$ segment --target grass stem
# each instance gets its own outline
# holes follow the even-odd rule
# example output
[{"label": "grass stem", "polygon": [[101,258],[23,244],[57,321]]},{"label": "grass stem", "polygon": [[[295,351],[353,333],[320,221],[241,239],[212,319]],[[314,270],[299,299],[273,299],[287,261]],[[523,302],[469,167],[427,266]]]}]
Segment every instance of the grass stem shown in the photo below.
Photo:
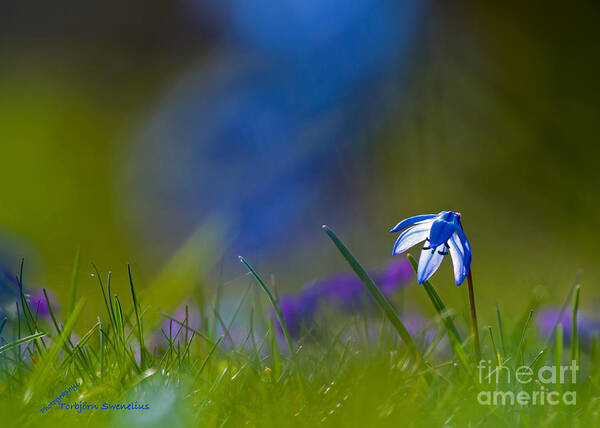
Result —
[{"label": "grass stem", "polygon": [[471,332],[473,340],[476,359],[476,361],[481,361],[481,353],[479,337],[478,325],[476,311],[475,299],[474,295],[472,274],[470,269],[467,277],[468,285],[469,300],[471,320]]}]

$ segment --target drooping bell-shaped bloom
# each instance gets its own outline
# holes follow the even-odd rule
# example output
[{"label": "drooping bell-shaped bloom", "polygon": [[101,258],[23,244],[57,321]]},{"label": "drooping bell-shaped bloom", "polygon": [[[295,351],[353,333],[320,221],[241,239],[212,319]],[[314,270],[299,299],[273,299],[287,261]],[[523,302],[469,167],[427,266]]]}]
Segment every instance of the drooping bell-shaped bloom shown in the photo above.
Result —
[{"label": "drooping bell-shaped bloom", "polygon": [[467,276],[470,270],[471,258],[471,247],[462,229],[459,212],[443,211],[438,214],[419,215],[405,219],[396,225],[390,232],[394,233],[406,229],[400,235],[393,248],[393,254],[398,255],[419,243],[425,241],[418,264],[417,275],[417,280],[419,284],[428,280],[435,272],[443,261],[445,255],[450,255],[453,263],[455,281],[457,285],[461,284]]}]

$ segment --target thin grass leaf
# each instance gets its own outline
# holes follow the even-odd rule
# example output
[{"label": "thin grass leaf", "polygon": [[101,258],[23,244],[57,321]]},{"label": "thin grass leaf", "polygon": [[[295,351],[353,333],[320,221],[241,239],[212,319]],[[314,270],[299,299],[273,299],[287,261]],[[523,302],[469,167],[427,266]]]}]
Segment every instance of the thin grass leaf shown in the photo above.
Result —
[{"label": "thin grass leaf", "polygon": [[303,390],[303,381],[300,372],[300,370],[295,351],[292,344],[291,337],[280,308],[269,289],[254,269],[243,257],[239,256],[241,263],[245,265],[260,286],[267,295],[277,317],[285,337],[292,361],[296,369],[296,376],[301,390]]},{"label": "thin grass leaf", "polygon": [[577,318],[579,303],[580,287],[578,284],[575,289],[573,301],[572,318],[572,323],[571,346],[571,358],[578,367],[579,364],[579,339],[578,322]]},{"label": "thin grass leaf", "polygon": [[502,350],[502,354],[506,354],[506,351],[504,337],[504,333],[503,329],[502,320],[499,308],[497,301],[495,304],[497,323],[498,332],[500,344],[500,346]]},{"label": "thin grass leaf", "polygon": [[118,296],[114,295],[114,309],[117,331],[117,335],[121,338],[123,342],[125,342],[124,329],[124,323],[122,311]]},{"label": "thin grass leaf", "polygon": [[200,367],[198,372],[196,375],[196,379],[200,376],[207,364],[219,345],[222,341],[224,337],[225,336],[220,336],[214,343],[206,357],[203,361],[201,366]]},{"label": "thin grass leaf", "polygon": [[524,360],[524,350],[526,333],[528,329],[531,320],[535,311],[531,310],[526,320],[522,330],[519,342],[519,346],[518,346],[516,363],[522,365]]},{"label": "thin grass leaf", "polygon": [[[51,318],[51,319],[56,330],[59,335],[61,334],[61,329],[59,326],[56,318],[46,290],[47,289],[43,288],[43,292],[47,305]],[[64,345],[64,347],[65,351],[69,354],[71,354],[71,349],[74,347],[69,337],[67,340]],[[69,347],[68,345],[70,345],[70,349]]]},{"label": "thin grass leaf", "polygon": [[117,325],[114,307],[111,292],[111,282],[112,274],[109,270],[107,281],[107,288],[108,298],[110,313],[111,316],[114,324],[115,329],[117,329]]},{"label": "thin grass leaf", "polygon": [[501,367],[502,363],[501,356],[496,347],[495,341],[493,335],[492,327],[488,325],[488,329],[492,345],[493,351],[497,361],[499,367],[500,365]]},{"label": "thin grass leaf", "polygon": [[[127,266],[128,271],[128,275],[134,307],[137,325],[138,338],[138,342],[140,347],[140,364],[142,369],[145,369],[145,359],[146,349],[144,344],[143,329],[141,318],[139,312],[139,305],[136,296],[131,272],[130,263]],[[186,318],[187,316],[187,305],[186,307]]]},{"label": "thin grass leaf", "polygon": [[[33,315],[29,302],[24,292],[23,279],[24,258],[22,258],[20,266],[19,275],[16,279],[17,279],[20,294],[22,314],[30,334],[34,334],[42,330],[39,326],[36,319]],[[43,354],[37,341],[33,343],[39,355]],[[41,342],[46,350],[46,346],[42,338]],[[19,335],[20,338],[20,332]]]},{"label": "thin grass leaf", "polygon": [[25,389],[24,402],[28,403],[31,399],[34,393],[38,390],[38,386],[45,382],[51,370],[61,348],[69,337],[73,327],[83,308],[84,304],[84,300],[82,298],[76,305],[64,326],[60,335],[52,345],[48,351],[44,354],[42,359],[32,374],[28,385]]},{"label": "thin grass leaf", "polygon": [[1,346],[0,347],[0,354],[1,354],[12,348],[21,344],[26,343],[31,341],[42,337],[46,335],[46,333],[40,332],[39,332],[32,335],[22,338],[8,344]]},{"label": "thin grass leaf", "polygon": [[576,272],[575,278],[565,299],[551,331],[546,339],[546,347],[549,343],[552,338],[561,319],[563,314],[572,300],[572,297],[576,287],[578,286],[579,279],[582,273],[581,268]]},{"label": "thin grass leaf", "polygon": [[260,286],[267,295],[282,329],[290,352],[292,356],[295,354],[290,335],[282,313],[273,295],[267,286],[254,269],[243,257],[239,256],[239,259],[246,267],[250,272]]},{"label": "thin grass leaf", "polygon": [[98,321],[100,334],[99,337],[99,345],[100,349],[99,350],[100,354],[99,358],[100,368],[100,377],[103,377],[104,369],[104,334],[103,325],[101,320],[99,316],[97,317]]},{"label": "thin grass leaf", "polygon": [[[557,368],[562,365],[563,353],[563,326],[559,323],[556,330],[555,342],[554,353],[554,364]],[[560,392],[562,389],[562,383],[558,381],[557,387]]]},{"label": "thin grass leaf", "polygon": [[68,313],[71,314],[74,308],[75,304],[76,293],[80,264],[80,251],[79,248],[76,252],[75,259],[73,265],[70,288],[69,311]]},{"label": "thin grass leaf", "polygon": [[62,365],[63,367],[69,364],[74,357],[74,355],[79,355],[84,362],[90,374],[90,378],[95,378],[96,376],[95,372],[92,370],[92,366],[91,361],[88,356],[84,353],[84,348],[83,348],[92,335],[100,325],[98,321],[81,339],[78,344],[74,348],[74,353],[73,353],[63,360]]},{"label": "thin grass leaf", "polygon": [[[535,368],[536,364],[542,362],[543,362],[542,357],[546,352],[546,349],[542,349],[534,358],[531,363],[530,362],[529,368]],[[538,371],[534,369],[533,371],[535,372]]]},{"label": "thin grass leaf", "polygon": [[[209,337],[202,333],[198,330],[190,326],[185,326],[184,323],[169,315],[165,313],[161,313],[161,315],[169,320],[170,320],[170,331],[172,328],[172,323],[175,323],[181,327],[184,327],[195,334],[200,337],[204,340],[209,344],[213,344],[216,343],[212,341]],[[172,330],[169,335],[172,336]],[[175,338],[173,338],[174,342]]]},{"label": "thin grass leaf", "polygon": [[[115,329],[115,326],[113,314],[107,298],[106,292],[103,285],[100,272],[94,263],[92,263],[92,267],[94,268],[101,290],[109,318],[111,324]],[[109,275],[109,282],[110,280],[110,273]]]},{"label": "thin grass leaf", "polygon": [[281,366],[281,357],[279,347],[277,341],[275,321],[271,316],[269,319],[269,328],[268,332],[269,342],[271,348],[272,364],[274,377],[277,378],[279,377],[282,371]]},{"label": "thin grass leaf", "polygon": [[[17,333],[17,338],[21,338],[21,317],[18,302],[15,302],[17,315],[17,327],[16,325]],[[21,347],[17,347],[17,361],[21,361]]]},{"label": "thin grass leaf", "polygon": [[391,304],[379,289],[372,279],[346,246],[334,232],[324,224],[323,229],[362,282],[367,290],[375,300],[379,307],[383,310],[387,317],[398,333],[405,344],[414,355],[417,361],[420,359],[420,353],[412,337],[398,316]]},{"label": "thin grass leaf", "polygon": [[559,367],[562,363],[563,347],[563,328],[562,324],[558,324],[556,331],[554,352],[555,366]]}]

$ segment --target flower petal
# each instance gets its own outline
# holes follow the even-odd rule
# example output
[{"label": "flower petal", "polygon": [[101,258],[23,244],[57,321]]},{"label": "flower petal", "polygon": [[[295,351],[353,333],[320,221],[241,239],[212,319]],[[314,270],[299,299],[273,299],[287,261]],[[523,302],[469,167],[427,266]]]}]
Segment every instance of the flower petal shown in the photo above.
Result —
[{"label": "flower petal", "polygon": [[453,213],[448,213],[441,218],[437,218],[432,224],[430,236],[429,235],[431,245],[436,246],[440,245],[446,242],[450,237],[457,229],[457,223],[451,219],[449,221],[446,217],[454,215]]},{"label": "flower petal", "polygon": [[466,237],[462,229],[459,225],[456,230],[457,235],[464,250],[464,263],[467,274],[470,270],[471,261],[472,257],[472,252],[470,244]]},{"label": "flower petal", "polygon": [[437,216],[437,214],[428,214],[426,215],[419,215],[407,218],[398,223],[395,227],[390,230],[391,233],[397,232],[420,221],[427,220],[431,219]]},{"label": "flower petal", "polygon": [[448,242],[450,247],[449,251],[452,261],[454,270],[454,274],[456,285],[460,285],[464,280],[468,274],[468,270],[466,270],[465,261],[465,252],[457,233],[455,232],[450,238]]},{"label": "flower petal", "polygon": [[417,279],[419,284],[420,284],[428,280],[438,268],[443,260],[446,248],[444,244],[434,248],[423,249],[419,260],[417,272]]},{"label": "flower petal", "polygon": [[406,230],[400,235],[395,244],[393,250],[393,255],[398,255],[427,238],[432,224],[432,220],[428,220],[411,227]]}]

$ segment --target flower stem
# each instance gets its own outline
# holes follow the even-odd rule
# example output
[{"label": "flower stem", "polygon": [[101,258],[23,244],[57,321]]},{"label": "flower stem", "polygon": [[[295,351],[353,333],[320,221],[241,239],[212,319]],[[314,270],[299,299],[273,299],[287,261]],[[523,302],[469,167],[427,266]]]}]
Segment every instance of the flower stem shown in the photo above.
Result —
[{"label": "flower stem", "polygon": [[481,352],[480,347],[478,327],[476,311],[472,277],[471,270],[470,269],[467,277],[470,309],[472,327],[471,332],[473,339],[474,346],[476,358],[478,362],[481,360]]}]

